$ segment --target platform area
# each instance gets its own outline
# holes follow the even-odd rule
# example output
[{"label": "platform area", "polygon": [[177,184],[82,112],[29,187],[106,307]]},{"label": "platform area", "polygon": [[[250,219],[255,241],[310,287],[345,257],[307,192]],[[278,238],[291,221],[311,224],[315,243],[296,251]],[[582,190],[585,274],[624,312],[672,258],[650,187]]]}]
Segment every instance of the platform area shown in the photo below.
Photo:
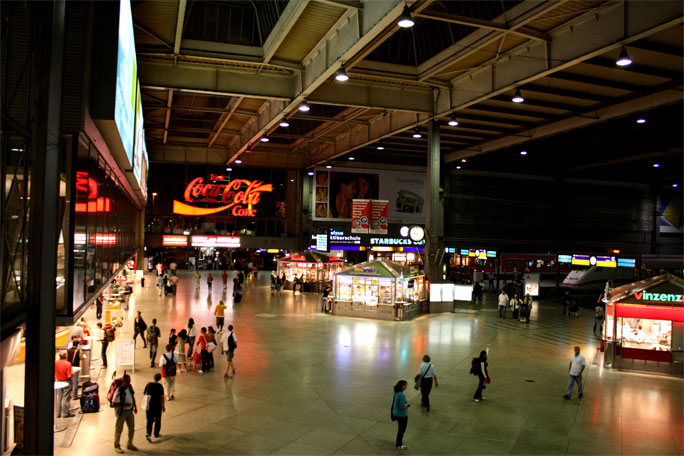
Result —
[{"label": "platform area", "polygon": [[[205,271],[198,291],[190,272],[182,271],[177,296],[160,297],[149,275],[144,289],[136,285],[121,337],[133,337],[132,320],[139,309],[148,324],[156,317],[165,342],[172,327],[181,330],[191,316],[199,326],[215,325],[213,312],[220,299],[227,301],[226,324],[233,323],[240,342],[235,356],[236,378],[223,380],[225,359],[216,351],[216,371],[201,375],[196,372],[177,375],[175,400],[169,403],[162,419],[161,438],[149,444],[145,439],[145,412],[137,413],[135,442],[139,452],[125,450],[126,430],[121,440],[126,454],[397,454],[394,444],[396,425],[389,418],[393,384],[399,379],[413,379],[423,354],[429,354],[437,370],[439,388],[433,389],[431,411],[421,409],[419,393],[411,388],[406,392],[411,403],[406,438],[407,454],[683,454],[684,383],[682,379],[607,370],[599,364],[599,342],[592,334],[593,312],[583,309],[578,318],[564,316],[554,303],[536,302],[530,325],[498,317],[493,296],[483,306],[462,308],[453,313],[425,315],[408,322],[376,321],[321,314],[319,295],[287,292],[271,297],[267,273],[247,284],[243,302],[233,306],[231,283],[225,291],[217,272],[212,293],[208,293]],[[110,362],[110,369],[99,374],[102,409],[98,414],[84,414],[70,448],[56,448],[56,455],[113,455],[114,413],[105,400],[114,365]],[[562,399],[568,379],[568,362],[576,344],[589,362],[584,375],[585,398]],[[472,399],[477,379],[468,373],[471,360],[487,345],[491,346],[489,371],[493,382],[485,391],[486,402],[475,403]],[[148,352],[138,340],[133,386],[139,403],[145,385],[159,369],[150,367]],[[92,308],[86,315],[93,327],[95,320]],[[7,382],[16,382],[16,368]]]}]

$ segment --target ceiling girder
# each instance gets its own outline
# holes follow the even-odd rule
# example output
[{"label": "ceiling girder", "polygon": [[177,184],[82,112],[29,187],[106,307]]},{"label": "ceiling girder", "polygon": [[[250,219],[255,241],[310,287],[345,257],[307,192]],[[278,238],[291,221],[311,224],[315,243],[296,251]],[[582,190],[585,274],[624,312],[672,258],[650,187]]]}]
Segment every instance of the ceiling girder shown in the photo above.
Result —
[{"label": "ceiling girder", "polygon": [[216,140],[223,131],[225,126],[232,116],[235,111],[243,100],[245,98],[239,97],[230,100],[226,106],[226,112],[222,113],[223,119],[217,120],[217,129],[213,134],[209,142],[208,147],[212,147]]},{"label": "ceiling girder", "polygon": [[187,0],[179,0],[179,7],[177,17],[175,33],[174,45],[173,47],[174,55],[178,55],[180,51],[183,30],[184,26],[185,14]]},{"label": "ceiling girder", "polygon": [[263,63],[268,64],[304,11],[308,7],[310,0],[299,0],[289,2],[280,16],[275,26],[267,38],[263,46]]},{"label": "ceiling girder", "polygon": [[436,11],[426,10],[414,15],[418,17],[445,22],[468,26],[478,28],[508,32],[533,40],[548,41],[548,38],[542,34],[534,31],[521,28],[517,29],[512,28],[507,24],[452,14]]}]

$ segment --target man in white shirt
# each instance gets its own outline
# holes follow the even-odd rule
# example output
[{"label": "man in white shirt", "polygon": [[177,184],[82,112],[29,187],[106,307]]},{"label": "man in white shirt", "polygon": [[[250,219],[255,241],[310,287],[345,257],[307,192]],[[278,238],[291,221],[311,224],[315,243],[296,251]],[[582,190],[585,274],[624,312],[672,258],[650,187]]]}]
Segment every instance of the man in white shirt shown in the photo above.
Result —
[{"label": "man in white shirt", "polygon": [[568,401],[571,397],[575,381],[578,385],[578,396],[580,399],[583,397],[582,374],[586,366],[586,360],[580,353],[580,346],[574,346],[574,354],[571,358],[569,365],[569,382],[567,388],[566,393],[563,397]]},{"label": "man in white shirt", "polygon": [[502,289],[501,293],[498,298],[498,309],[500,318],[505,318],[506,311],[506,307],[509,305],[509,299],[505,291],[503,290]]},{"label": "man in white shirt", "polygon": [[[228,379],[232,378],[235,374],[235,369],[233,363],[234,352],[237,347],[237,338],[233,331],[233,325],[228,325],[228,331],[223,334],[221,338],[221,353],[226,355],[227,363],[224,378]],[[232,367],[232,376],[228,374]]]}]

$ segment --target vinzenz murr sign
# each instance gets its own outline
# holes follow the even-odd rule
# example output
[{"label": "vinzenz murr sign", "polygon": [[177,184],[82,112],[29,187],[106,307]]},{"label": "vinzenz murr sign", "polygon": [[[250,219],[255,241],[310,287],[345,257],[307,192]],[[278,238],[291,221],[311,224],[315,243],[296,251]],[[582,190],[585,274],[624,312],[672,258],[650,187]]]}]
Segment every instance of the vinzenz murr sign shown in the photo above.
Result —
[{"label": "vinzenz murr sign", "polygon": [[[199,177],[192,180],[187,186],[184,193],[184,199],[188,204],[179,201],[173,200],[173,213],[182,215],[195,216],[208,215],[230,210],[232,216],[255,217],[257,211],[255,207],[259,202],[262,192],[273,192],[272,184],[266,184],[256,180],[236,179],[224,182],[224,176],[210,175],[210,180],[215,182],[205,184],[203,178]],[[220,204],[216,207],[202,207],[191,205],[199,202],[206,202]]]},{"label": "vinzenz murr sign", "polygon": [[683,302],[683,294],[663,293],[657,293],[641,291],[643,292],[634,292],[633,295],[638,301],[663,302]]}]

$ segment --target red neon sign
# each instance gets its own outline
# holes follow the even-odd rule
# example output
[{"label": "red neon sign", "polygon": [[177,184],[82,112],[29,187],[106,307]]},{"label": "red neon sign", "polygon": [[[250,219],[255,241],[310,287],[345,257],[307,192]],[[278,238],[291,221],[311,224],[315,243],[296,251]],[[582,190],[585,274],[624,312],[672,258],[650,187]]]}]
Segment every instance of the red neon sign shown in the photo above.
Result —
[{"label": "red neon sign", "polygon": [[[235,179],[224,184],[208,183],[203,183],[203,178],[199,177],[190,182],[184,192],[185,202],[192,203],[203,201],[223,204],[218,207],[210,208],[197,207],[174,200],[173,205],[173,212],[177,214],[195,216],[209,215],[224,211],[232,208],[231,214],[235,216],[256,217],[255,205],[259,203],[262,192],[272,192],[272,184],[264,184],[260,181],[251,181],[243,179]],[[223,176],[210,175],[210,179],[216,181],[223,181]]]},{"label": "red neon sign", "polygon": [[75,203],[75,212],[79,213],[90,212],[110,212],[111,208],[111,201],[109,198],[97,197],[98,186],[96,181],[88,176],[88,172],[82,172],[78,171],[76,174],[76,187],[77,193],[87,193],[88,202],[79,202]]}]

